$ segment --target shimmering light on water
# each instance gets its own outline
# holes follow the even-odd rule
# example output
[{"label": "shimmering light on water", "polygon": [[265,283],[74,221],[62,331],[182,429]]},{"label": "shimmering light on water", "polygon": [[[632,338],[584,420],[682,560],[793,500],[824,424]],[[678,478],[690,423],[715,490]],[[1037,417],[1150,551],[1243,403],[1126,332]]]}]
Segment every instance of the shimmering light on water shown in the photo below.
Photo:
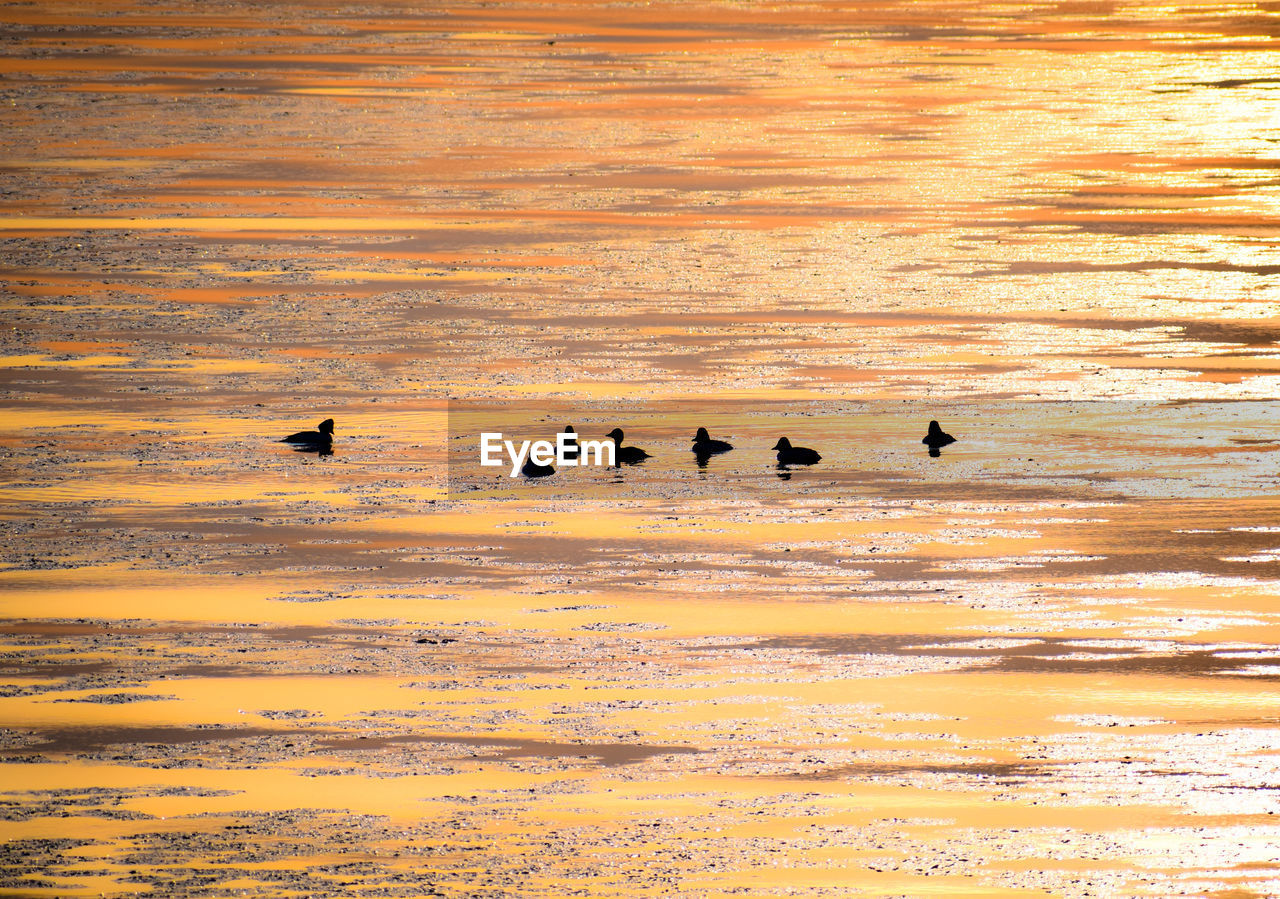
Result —
[{"label": "shimmering light on water", "polygon": [[[88,2],[74,8],[9,5],[0,68],[0,285],[2,586],[0,740],[4,885],[15,894],[603,895],[840,894],[1268,895],[1276,892],[1276,633],[1280,355],[1280,120],[1272,6],[1258,3],[486,3],[257,6]],[[462,501],[449,491],[450,412],[473,403],[596,434],[619,424],[654,456],[642,467],[491,485]],[[769,447],[784,432],[824,453],[814,470],[778,472]],[[335,453],[322,458],[274,442],[333,416]],[[737,447],[699,469],[688,442],[702,424]],[[918,441],[935,417],[960,439],[933,460]]]}]

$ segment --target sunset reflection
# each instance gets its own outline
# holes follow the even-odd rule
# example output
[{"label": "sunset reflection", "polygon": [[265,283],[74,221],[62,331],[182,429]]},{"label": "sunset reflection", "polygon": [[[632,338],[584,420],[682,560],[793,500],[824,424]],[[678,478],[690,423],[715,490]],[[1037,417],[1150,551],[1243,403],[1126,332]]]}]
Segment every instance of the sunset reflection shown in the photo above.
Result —
[{"label": "sunset reflection", "polygon": [[[984,895],[1262,896],[1280,893],[1276,840],[1280,412],[1280,107],[1274,3],[548,3],[244,5],[92,1],[6,6],[0,146],[3,587],[0,764],[4,895]],[[651,457],[636,465],[469,468],[481,432],[545,441],[569,425],[586,441],[619,428]],[[779,472],[774,447],[782,435],[822,457]],[[280,440],[331,418],[333,438],[302,453]],[[690,444],[702,426],[733,449],[703,457]],[[924,445],[930,420],[956,440]]]}]

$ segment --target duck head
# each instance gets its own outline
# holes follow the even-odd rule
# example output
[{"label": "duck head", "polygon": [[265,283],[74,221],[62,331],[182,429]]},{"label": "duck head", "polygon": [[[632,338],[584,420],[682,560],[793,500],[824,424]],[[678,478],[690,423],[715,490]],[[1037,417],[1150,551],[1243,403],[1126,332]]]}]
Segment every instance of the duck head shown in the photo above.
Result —
[{"label": "duck head", "polygon": [[710,440],[708,430],[704,427],[700,427],[697,431],[693,442],[705,442]]},{"label": "duck head", "polygon": [[615,428],[605,436],[612,439],[618,444],[622,442],[624,435],[622,428]]},{"label": "duck head", "polygon": [[334,420],[331,418],[323,421],[318,425],[318,432],[332,436],[335,427]]},{"label": "duck head", "polygon": [[781,437],[772,449],[776,451],[781,451],[788,450],[792,448],[788,438],[784,437]]}]

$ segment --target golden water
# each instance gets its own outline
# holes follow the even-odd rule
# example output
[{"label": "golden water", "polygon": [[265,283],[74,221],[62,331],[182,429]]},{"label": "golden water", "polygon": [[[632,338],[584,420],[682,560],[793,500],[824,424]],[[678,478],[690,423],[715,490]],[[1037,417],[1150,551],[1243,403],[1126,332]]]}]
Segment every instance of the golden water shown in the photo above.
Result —
[{"label": "golden water", "polygon": [[[0,894],[27,895],[1276,895],[1278,867],[1280,479],[1280,82],[1275,75],[1280,9],[1269,3],[592,3],[83,3],[0,6],[0,285],[3,686],[0,690]],[[628,439],[655,454],[643,467],[458,494],[444,478],[451,410],[461,402],[568,415],[596,436],[624,409]],[[769,449],[782,428],[825,455],[816,469],[778,478]],[[334,455],[320,460],[272,442],[330,416],[338,421]],[[687,440],[703,421],[738,448],[698,470]],[[934,417],[961,439],[931,460],[918,442]]]}]

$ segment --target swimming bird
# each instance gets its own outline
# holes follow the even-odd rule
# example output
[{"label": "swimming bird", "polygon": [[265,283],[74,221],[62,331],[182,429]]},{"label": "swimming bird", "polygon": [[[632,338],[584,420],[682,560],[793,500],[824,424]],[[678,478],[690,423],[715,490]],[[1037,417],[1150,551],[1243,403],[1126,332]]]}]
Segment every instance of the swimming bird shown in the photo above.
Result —
[{"label": "swimming bird", "polygon": [[571,436],[564,441],[563,458],[566,460],[577,460],[579,456],[579,451],[576,433],[572,425],[567,425],[562,432]]},{"label": "swimming bird", "polygon": [[726,441],[711,439],[706,427],[699,427],[693,440],[692,451],[699,456],[708,456],[729,451],[733,449],[732,445]]},{"label": "swimming bird", "polygon": [[799,447],[793,447],[787,437],[781,437],[773,449],[777,451],[777,460],[780,465],[808,465],[816,463],[822,458],[814,449]]},{"label": "swimming bird", "polygon": [[928,427],[928,432],[921,442],[929,447],[930,456],[938,456],[940,448],[956,441],[954,437],[942,431],[937,420],[931,420]]},{"label": "swimming bird", "polygon": [[318,452],[323,455],[331,453],[334,427],[334,420],[330,418],[321,422],[315,431],[302,431],[291,434],[279,441],[291,444],[298,452]]},{"label": "swimming bird", "polygon": [[606,436],[614,440],[615,446],[615,464],[627,464],[631,465],[641,462],[645,459],[650,458],[650,454],[642,449],[632,446],[622,446],[622,441],[624,437],[624,433],[621,428],[615,428]]},{"label": "swimming bird", "polygon": [[536,463],[530,457],[521,468],[521,472],[524,477],[531,479],[545,477],[555,474],[555,469],[553,465],[549,464],[544,465]]}]

